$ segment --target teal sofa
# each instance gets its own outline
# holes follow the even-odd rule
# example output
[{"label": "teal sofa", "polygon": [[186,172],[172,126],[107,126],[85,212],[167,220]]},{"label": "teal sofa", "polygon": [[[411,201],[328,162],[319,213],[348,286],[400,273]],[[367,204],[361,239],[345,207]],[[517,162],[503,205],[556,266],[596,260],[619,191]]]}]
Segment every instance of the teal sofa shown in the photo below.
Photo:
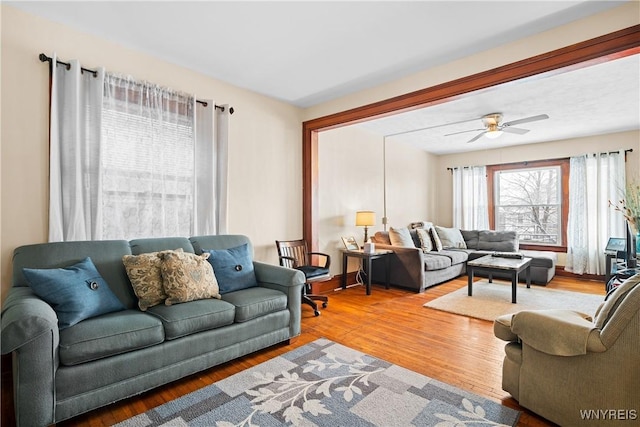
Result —
[{"label": "teal sofa", "polygon": [[[166,306],[161,304],[156,311],[141,311],[122,260],[124,256],[181,248],[186,252],[200,254],[204,250],[228,249],[248,244],[250,255],[254,252],[248,237],[239,235],[157,238],[125,240],[45,243],[19,247],[14,251],[12,287],[6,296],[2,310],[1,354],[12,353],[16,421],[19,426],[44,426],[62,421],[278,343],[286,342],[300,334],[301,298],[304,275],[298,271],[251,260],[258,285],[224,294],[221,299],[210,298]],[[62,268],[80,261],[89,256],[99,272],[125,309],[84,320],[70,327],[59,329],[57,314],[51,306],[34,294],[23,273],[23,268],[47,269]]]}]

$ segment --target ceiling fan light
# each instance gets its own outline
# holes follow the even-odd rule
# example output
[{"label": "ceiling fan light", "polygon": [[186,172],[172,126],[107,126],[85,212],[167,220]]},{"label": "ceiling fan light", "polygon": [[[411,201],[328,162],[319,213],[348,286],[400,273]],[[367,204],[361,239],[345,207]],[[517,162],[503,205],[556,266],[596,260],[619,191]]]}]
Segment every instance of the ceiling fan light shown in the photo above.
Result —
[{"label": "ceiling fan light", "polygon": [[499,137],[503,134],[503,131],[499,130],[496,130],[492,131],[487,131],[485,134],[486,137],[490,139],[495,139]]}]

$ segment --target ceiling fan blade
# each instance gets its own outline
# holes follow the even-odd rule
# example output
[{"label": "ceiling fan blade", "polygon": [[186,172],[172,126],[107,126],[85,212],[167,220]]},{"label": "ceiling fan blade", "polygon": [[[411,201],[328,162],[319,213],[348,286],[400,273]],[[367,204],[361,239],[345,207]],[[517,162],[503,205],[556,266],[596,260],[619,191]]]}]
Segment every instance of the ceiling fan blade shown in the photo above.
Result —
[{"label": "ceiling fan blade", "polygon": [[449,136],[454,135],[471,132],[483,131],[485,129],[471,129],[473,130],[469,130],[457,132],[446,134],[443,136]]},{"label": "ceiling fan blade", "polygon": [[510,127],[505,127],[500,129],[502,131],[510,133],[518,134],[523,135],[521,134],[525,134],[530,131],[527,129],[518,128]]},{"label": "ceiling fan blade", "polygon": [[519,124],[527,123],[536,121],[548,119],[550,117],[546,114],[540,114],[542,115],[533,116],[525,118],[519,119],[504,123],[502,126],[504,127],[511,126]]},{"label": "ceiling fan blade", "polygon": [[482,132],[474,137],[468,141],[466,142],[469,143],[473,142],[477,140],[481,137],[487,132],[485,131],[486,132]]}]

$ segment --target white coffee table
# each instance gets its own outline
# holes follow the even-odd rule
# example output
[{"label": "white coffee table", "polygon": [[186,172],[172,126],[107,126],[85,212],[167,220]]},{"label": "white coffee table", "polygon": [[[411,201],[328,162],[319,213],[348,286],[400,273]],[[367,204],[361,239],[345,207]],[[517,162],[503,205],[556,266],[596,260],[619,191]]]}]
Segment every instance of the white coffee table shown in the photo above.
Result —
[{"label": "white coffee table", "polygon": [[512,303],[517,303],[516,298],[518,279],[520,273],[524,271],[526,275],[526,282],[527,288],[530,288],[531,281],[530,272],[530,267],[532,259],[527,257],[521,258],[507,258],[499,256],[487,255],[467,262],[468,288],[468,295],[472,297],[472,286],[474,278],[474,273],[479,272],[483,272],[488,273],[489,283],[492,283],[493,274],[497,272],[509,272],[512,284]]}]

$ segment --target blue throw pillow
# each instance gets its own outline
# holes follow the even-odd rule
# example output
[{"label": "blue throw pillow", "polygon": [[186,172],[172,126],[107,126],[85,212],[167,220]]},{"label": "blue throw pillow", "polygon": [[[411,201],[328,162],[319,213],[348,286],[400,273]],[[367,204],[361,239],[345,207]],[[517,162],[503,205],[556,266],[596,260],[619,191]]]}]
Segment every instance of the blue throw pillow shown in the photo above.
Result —
[{"label": "blue throw pillow", "polygon": [[252,259],[248,244],[245,244],[240,246],[228,249],[220,250],[203,250],[203,253],[208,252],[210,255],[208,259],[213,268],[214,274],[217,280],[221,294],[257,286],[257,281],[255,275]]},{"label": "blue throw pillow", "polygon": [[96,316],[125,309],[121,302],[112,292],[106,282],[100,275],[91,259],[87,257],[82,261],[67,268],[41,269],[22,268],[23,274],[35,294],[51,305],[58,317],[58,326],[61,330],[70,327],[83,320]]}]

